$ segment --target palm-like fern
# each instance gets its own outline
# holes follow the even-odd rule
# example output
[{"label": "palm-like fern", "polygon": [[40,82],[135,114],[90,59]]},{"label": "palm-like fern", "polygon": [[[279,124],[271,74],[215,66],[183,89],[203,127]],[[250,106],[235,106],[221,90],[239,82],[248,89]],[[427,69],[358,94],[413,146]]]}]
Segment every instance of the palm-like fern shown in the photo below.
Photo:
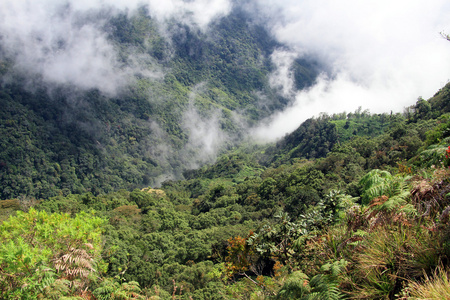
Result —
[{"label": "palm-like fern", "polygon": [[430,167],[434,166],[438,167],[443,165],[445,161],[446,151],[450,143],[450,137],[445,138],[437,144],[430,145],[427,149],[423,150],[417,157],[415,163],[422,166],[426,167]]},{"label": "palm-like fern", "polygon": [[369,207],[367,210],[367,219],[371,224],[371,228],[381,224],[396,222],[407,224],[407,216],[411,216],[416,214],[416,210],[414,206],[408,202],[410,195],[408,183],[410,176],[392,176],[389,172],[376,169],[366,174],[361,180],[360,183],[363,187],[364,190],[362,199],[365,203],[369,203]]},{"label": "palm-like fern", "polygon": [[112,279],[107,279],[102,282],[101,286],[96,289],[93,294],[97,299],[102,300],[117,300],[140,299],[147,299],[140,294],[141,290],[138,283],[134,281],[127,282],[120,284],[116,281],[110,280]]},{"label": "palm-like fern", "polygon": [[369,203],[373,199],[379,197],[388,193],[390,188],[389,183],[393,177],[388,171],[378,170],[380,169],[374,169],[361,178],[360,182],[359,182],[362,186],[364,191],[362,197],[362,199],[365,204]]},{"label": "palm-like fern", "polygon": [[362,197],[364,203],[367,204],[374,199],[383,196],[387,196],[390,198],[395,196],[401,199],[405,199],[409,196],[409,191],[407,181],[411,178],[408,176],[393,176],[387,171],[375,169],[365,175],[360,181],[360,185],[362,185],[364,191]]},{"label": "palm-like fern", "polygon": [[344,299],[344,294],[340,291],[339,286],[338,276],[348,263],[344,260],[341,260],[336,262],[324,265],[320,270],[324,273],[313,276],[309,281],[309,277],[305,274],[299,271],[293,272],[289,277],[279,292],[278,291],[277,299],[288,299],[311,300],[335,300]]},{"label": "palm-like fern", "polygon": [[312,288],[312,293],[308,295],[305,299],[310,300],[338,300],[343,299],[343,295],[340,291],[338,287],[338,283],[334,281],[330,281],[327,276],[322,274],[317,274],[319,275],[314,276],[309,283]]}]

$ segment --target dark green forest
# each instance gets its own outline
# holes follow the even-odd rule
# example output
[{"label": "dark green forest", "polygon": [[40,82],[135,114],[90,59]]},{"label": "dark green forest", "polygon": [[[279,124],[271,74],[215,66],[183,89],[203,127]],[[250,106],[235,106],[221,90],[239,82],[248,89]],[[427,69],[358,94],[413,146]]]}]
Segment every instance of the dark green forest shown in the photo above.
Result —
[{"label": "dark green forest", "polygon": [[[162,79],[153,80],[137,73],[128,87],[115,97],[108,97],[95,90],[84,91],[71,86],[42,83],[39,78],[28,78],[11,68],[13,61],[6,59],[0,62],[0,73],[3,83],[0,90],[0,128],[1,132],[0,164],[1,170],[0,179],[5,188],[0,191],[0,200],[25,195],[38,198],[46,198],[62,194],[91,192],[97,194],[110,192],[123,188],[128,190],[149,185],[158,185],[168,178],[182,179],[182,171],[213,161],[214,157],[205,156],[190,139],[189,119],[217,119],[217,132],[231,137],[220,142],[223,149],[231,148],[244,139],[246,128],[284,106],[289,102],[269,87],[267,77],[272,68],[269,56],[277,44],[262,27],[252,24],[238,11],[212,25],[210,35],[176,23],[170,24],[174,33],[171,47],[158,32],[158,23],[142,12],[130,18],[122,14],[111,19],[108,31],[111,39],[118,47],[124,65],[136,55],[146,55],[156,62],[157,66],[167,71]],[[318,71],[313,63],[305,64],[304,69],[296,68],[299,77],[298,84],[304,86],[312,85]],[[256,91],[265,96],[266,104],[261,108]],[[174,53],[169,57],[165,57],[169,47]]]},{"label": "dark green forest", "polygon": [[[209,34],[173,21],[168,27],[175,33],[170,42],[158,32],[158,24],[143,11],[133,16],[119,15],[110,19],[106,30],[120,52],[124,65],[133,55],[130,50],[151,56],[165,72],[164,77],[153,81],[138,73],[124,91],[113,97],[94,90],[81,90],[72,86],[43,83],[39,77],[30,78],[13,69],[13,59],[5,58],[0,61],[1,86],[0,93],[0,299],[446,299],[450,297],[450,83],[428,100],[420,98],[402,113],[373,114],[360,108],[352,112],[312,117],[277,142],[261,145],[249,141],[246,129],[290,103],[268,84],[268,76],[272,70],[270,55],[278,45],[266,31],[237,10],[214,23]],[[185,120],[194,117],[203,120],[215,119],[224,138],[218,151],[206,158],[199,145],[193,145]],[[296,88],[305,88],[313,84],[321,68],[315,61],[296,60],[293,68]],[[264,95],[265,105],[260,105],[258,93]]]}]

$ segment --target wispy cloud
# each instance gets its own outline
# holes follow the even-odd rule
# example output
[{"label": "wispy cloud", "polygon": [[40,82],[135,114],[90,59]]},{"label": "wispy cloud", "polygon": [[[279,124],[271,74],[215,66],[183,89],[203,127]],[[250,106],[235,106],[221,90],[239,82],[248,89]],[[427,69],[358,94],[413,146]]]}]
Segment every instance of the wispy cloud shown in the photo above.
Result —
[{"label": "wispy cloud", "polygon": [[215,18],[227,15],[231,9],[231,4],[229,0],[195,0],[191,1],[177,0],[169,0],[163,1],[152,0],[144,2],[149,5],[150,14],[154,17],[162,21],[168,19],[173,18],[191,25],[196,25],[202,29],[206,29],[207,25]]},{"label": "wispy cloud", "polygon": [[187,143],[184,148],[183,156],[189,160],[184,163],[191,168],[197,168],[203,164],[213,162],[227,141],[231,139],[230,135],[221,128],[221,110],[217,109],[203,109],[203,112],[200,112],[195,105],[196,97],[201,97],[201,95],[204,91],[204,84],[198,84],[189,95],[190,101],[188,109],[183,113],[182,126],[183,129],[189,138]]},{"label": "wispy cloud", "polygon": [[294,92],[294,75],[292,67],[293,61],[300,55],[293,51],[278,49],[273,52],[271,56],[271,60],[275,67],[275,71],[270,75],[269,80],[269,84],[285,97],[292,97]]},{"label": "wispy cloud", "polygon": [[70,83],[85,88],[99,87],[106,92],[112,92],[120,78],[115,72],[116,54],[112,46],[108,42],[105,34],[100,29],[104,20],[89,21],[84,19],[79,10],[75,10],[69,3],[53,1],[15,1],[10,3],[0,2],[0,22],[1,44],[9,57],[14,57],[16,65],[22,72],[42,74],[44,80],[59,83]]},{"label": "wispy cloud", "polygon": [[[144,70],[140,61],[147,58],[133,57],[129,66],[121,64],[116,50],[103,29],[110,17],[118,13],[127,13],[131,16],[139,6],[146,6],[151,17],[162,23],[174,19],[205,31],[211,21],[229,13],[233,6],[241,6],[262,22],[278,41],[287,46],[272,53],[275,70],[270,79],[271,84],[284,96],[292,99],[292,105],[286,108],[285,113],[277,113],[256,131],[258,135],[273,139],[293,130],[308,117],[323,112],[353,111],[360,106],[373,112],[400,111],[420,96],[429,97],[448,81],[450,74],[450,44],[439,36],[439,31],[450,32],[450,3],[445,0],[424,1],[420,0],[400,1],[380,0],[300,0],[250,0],[241,2],[228,0],[169,0],[165,1],[149,0],[47,0],[35,1],[18,0],[0,2],[0,41],[3,51],[15,57],[16,65],[21,71],[41,75],[45,81],[60,83],[71,83],[82,88],[97,88],[107,94],[112,94],[128,83],[134,73],[147,71],[146,76],[162,76],[156,62],[151,70]],[[328,72],[321,76],[315,85],[306,90],[296,92],[290,65],[294,59],[313,55]],[[152,64],[151,59],[145,68]]]},{"label": "wispy cloud", "polygon": [[14,57],[16,66],[20,71],[32,74],[40,74],[46,82],[70,83],[81,88],[97,88],[107,94],[113,94],[121,87],[127,84],[134,73],[138,72],[158,76],[158,70],[143,70],[138,62],[139,58],[134,56],[136,64],[126,65],[120,64],[117,51],[108,39],[104,28],[109,19],[117,13],[125,13],[132,14],[138,7],[146,6],[151,17],[163,22],[169,19],[174,18],[181,22],[204,29],[212,19],[228,13],[231,7],[227,0],[196,0],[190,1],[174,0],[162,1],[150,0],[146,1],[128,0],[50,0],[34,1],[19,0],[0,2],[0,41],[3,51],[10,57]]},{"label": "wispy cloud", "polygon": [[294,129],[307,118],[322,112],[353,111],[360,106],[373,112],[401,111],[404,107],[413,104],[418,96],[430,97],[450,79],[450,44],[439,36],[440,31],[450,31],[450,4],[443,0],[437,0],[432,2],[418,1],[389,1],[385,0],[369,1],[345,0],[341,1],[325,0],[282,1],[260,0],[254,3],[259,13],[267,19],[268,27],[278,40],[300,54],[314,54],[328,67],[329,75],[320,77],[316,85],[306,91],[298,91],[294,98],[294,103],[282,113],[274,115],[268,125],[255,130],[261,138],[275,139]]}]

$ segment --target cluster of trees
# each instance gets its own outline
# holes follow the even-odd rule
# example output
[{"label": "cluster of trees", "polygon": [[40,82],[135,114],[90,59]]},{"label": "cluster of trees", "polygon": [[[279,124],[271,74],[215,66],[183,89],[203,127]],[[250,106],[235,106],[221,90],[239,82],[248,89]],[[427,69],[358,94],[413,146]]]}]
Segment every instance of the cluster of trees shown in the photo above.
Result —
[{"label": "cluster of trees", "polygon": [[[142,9],[137,14],[113,16],[105,26],[109,40],[115,44],[124,67],[133,65],[136,58],[151,71],[164,70],[164,76],[156,79],[134,73],[132,83],[116,97],[103,95],[94,90],[81,91],[73,87],[45,84],[38,78],[26,78],[11,67],[12,61],[0,61],[0,183],[0,298],[9,299],[366,299],[449,298],[450,215],[450,83],[428,100],[420,98],[402,114],[372,114],[360,108],[354,112],[313,117],[273,146],[243,145],[229,149],[214,164],[191,170],[199,153],[187,148],[190,136],[183,124],[187,111],[194,109],[202,119],[217,115],[219,127],[228,134],[240,137],[245,123],[250,124],[285,106],[288,100],[278,95],[267,83],[271,70],[270,55],[279,46],[262,27],[253,24],[243,12],[235,11],[216,21],[207,33],[172,21],[167,24],[170,40],[162,34],[158,23]],[[295,85],[299,89],[312,85],[319,67],[314,61],[297,59],[293,66]],[[167,173],[186,180],[163,180]],[[163,181],[161,189],[143,188]],[[262,94],[266,101],[263,107],[257,103]],[[236,112],[242,113],[236,122]]]},{"label": "cluster of trees", "polygon": [[[242,137],[244,124],[254,122],[283,107],[287,100],[279,97],[270,87],[267,79],[271,70],[270,55],[278,45],[263,28],[253,24],[243,12],[235,11],[213,23],[211,32],[206,33],[172,21],[164,28],[143,9],[134,14],[112,16],[104,27],[110,41],[114,44],[123,68],[134,68],[138,59],[141,66],[130,79],[130,84],[114,96],[106,96],[95,90],[83,91],[73,86],[44,83],[39,77],[32,78],[13,68],[14,61],[0,59],[0,107],[0,179],[5,187],[0,192],[0,200],[25,195],[37,198],[46,198],[62,194],[91,192],[96,195],[124,188],[130,190],[160,183],[168,173],[177,178],[182,178],[182,171],[191,168],[202,155],[199,149],[185,150],[190,140],[189,131],[183,124],[189,110],[193,110],[204,119],[217,116],[219,129],[238,140]],[[313,83],[314,66],[305,61],[297,67],[311,73],[304,85]],[[142,73],[143,68],[162,77],[158,78],[148,77]],[[257,94],[264,95],[266,106],[260,106]],[[170,33],[164,36],[163,29]]]},{"label": "cluster of trees", "polygon": [[449,241],[450,182],[449,178],[450,124],[448,111],[442,110],[448,102],[450,86],[446,86],[424,105],[431,107],[427,113],[423,114],[421,98],[405,115],[374,115],[358,110],[354,113],[325,116],[309,120],[293,133],[275,145],[265,146],[246,145],[223,154],[215,164],[185,172],[186,181],[165,181],[160,189],[119,190],[103,194],[87,193],[60,195],[38,200],[32,197],[22,197],[0,201],[0,218],[4,221],[0,228],[0,294],[3,299],[59,299],[66,297],[105,299],[377,299],[435,298],[437,294],[449,297],[448,280],[450,252]]}]

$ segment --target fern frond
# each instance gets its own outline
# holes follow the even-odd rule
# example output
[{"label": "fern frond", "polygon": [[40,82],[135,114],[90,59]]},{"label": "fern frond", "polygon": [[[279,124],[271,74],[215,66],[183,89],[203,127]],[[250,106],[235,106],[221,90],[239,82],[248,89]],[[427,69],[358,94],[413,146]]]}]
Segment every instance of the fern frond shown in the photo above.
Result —
[{"label": "fern frond", "polygon": [[374,169],[367,173],[366,175],[361,178],[360,183],[366,189],[371,186],[376,185],[388,179],[388,180],[392,178],[392,175],[387,171],[382,170],[378,169]]},{"label": "fern frond", "polygon": [[392,178],[392,176],[389,172],[380,170],[378,169],[374,169],[366,174],[366,175],[362,177],[359,183],[363,186],[364,191],[362,197],[364,202],[367,203],[373,199],[379,197],[383,195],[388,195],[390,187],[389,184]]},{"label": "fern frond", "polygon": [[307,299],[315,299],[328,300],[343,299],[343,295],[338,288],[337,282],[331,279],[328,275],[318,274],[311,279],[310,283],[311,289],[312,287],[312,292]]},{"label": "fern frond", "polygon": [[425,150],[420,153],[419,156],[422,165],[428,167],[434,166],[438,166],[442,165],[442,161],[444,160],[446,151],[448,149],[448,145],[446,144],[437,144],[429,146],[426,150]]},{"label": "fern frond", "polygon": [[327,290],[320,292],[318,298],[313,298],[319,300],[339,300],[344,299],[344,294],[340,292],[340,291],[337,285],[328,285],[327,288]]},{"label": "fern frond", "polygon": [[95,272],[94,265],[93,267],[94,261],[92,257],[86,250],[82,249],[70,248],[68,252],[62,254],[58,257],[53,260],[54,266],[57,272],[63,272],[70,279],[81,278],[85,279],[93,272]]}]

